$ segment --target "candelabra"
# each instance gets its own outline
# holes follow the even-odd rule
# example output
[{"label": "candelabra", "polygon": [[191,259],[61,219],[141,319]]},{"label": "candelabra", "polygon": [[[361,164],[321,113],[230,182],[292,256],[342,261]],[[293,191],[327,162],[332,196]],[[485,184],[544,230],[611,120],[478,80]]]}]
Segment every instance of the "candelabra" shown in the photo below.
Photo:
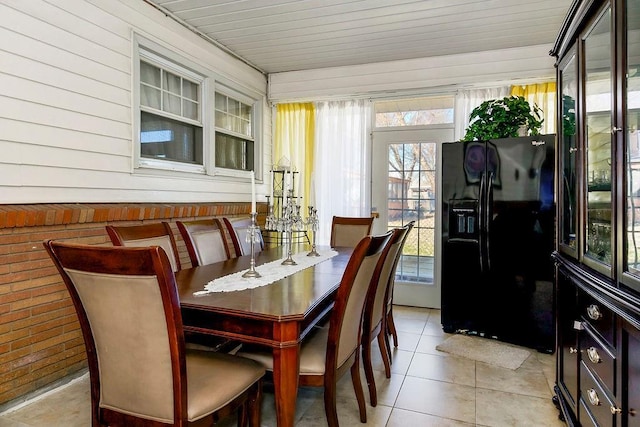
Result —
[{"label": "candelabra", "polygon": [[266,219],[266,228],[272,230],[285,233],[284,243],[287,256],[281,265],[294,265],[298,264],[292,258],[292,240],[293,231],[299,231],[305,227],[310,226],[313,233],[313,240],[312,249],[307,256],[319,256],[316,250],[316,233],[319,222],[317,214],[317,209],[311,206],[308,207],[308,217],[304,220],[300,214],[300,205],[297,204],[297,199],[286,194],[282,211],[282,215],[278,218],[273,211],[273,204],[269,208],[269,213]]},{"label": "candelabra", "polygon": [[255,252],[254,247],[258,240],[258,235],[259,227],[256,222],[257,213],[255,212],[250,213],[251,219],[251,224],[248,228],[246,240],[250,245],[251,258],[250,261],[250,269],[241,276],[247,278],[258,278],[262,276],[256,271],[255,266]]}]

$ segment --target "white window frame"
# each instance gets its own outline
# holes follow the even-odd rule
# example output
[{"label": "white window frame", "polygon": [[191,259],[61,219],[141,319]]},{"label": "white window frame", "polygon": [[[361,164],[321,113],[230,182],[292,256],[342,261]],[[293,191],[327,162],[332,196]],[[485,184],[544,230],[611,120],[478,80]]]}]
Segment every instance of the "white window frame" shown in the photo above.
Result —
[{"label": "white window frame", "polygon": [[[161,174],[178,174],[182,176],[195,174],[248,179],[249,174],[244,170],[227,169],[215,166],[215,91],[252,106],[252,124],[254,147],[254,166],[257,177],[262,176],[262,160],[263,156],[262,137],[263,132],[262,119],[264,95],[242,87],[237,83],[214,72],[153,41],[134,33],[133,38],[132,112],[133,136],[133,173],[149,173],[154,171]],[[141,111],[145,110],[140,104],[140,63],[141,59],[194,81],[200,84],[200,114],[202,126],[203,164],[198,165],[167,160],[142,157],[140,137],[141,125]],[[183,122],[189,123],[188,119]]]}]

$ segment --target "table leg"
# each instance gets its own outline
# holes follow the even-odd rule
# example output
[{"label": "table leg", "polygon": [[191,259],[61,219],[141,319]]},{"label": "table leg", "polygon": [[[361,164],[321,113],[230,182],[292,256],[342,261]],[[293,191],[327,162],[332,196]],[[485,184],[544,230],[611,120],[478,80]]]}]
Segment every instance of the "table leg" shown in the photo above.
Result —
[{"label": "table leg", "polygon": [[273,348],[273,370],[274,392],[277,420],[277,427],[293,427],[295,418],[295,414],[298,386],[299,364],[299,345],[280,348]]}]

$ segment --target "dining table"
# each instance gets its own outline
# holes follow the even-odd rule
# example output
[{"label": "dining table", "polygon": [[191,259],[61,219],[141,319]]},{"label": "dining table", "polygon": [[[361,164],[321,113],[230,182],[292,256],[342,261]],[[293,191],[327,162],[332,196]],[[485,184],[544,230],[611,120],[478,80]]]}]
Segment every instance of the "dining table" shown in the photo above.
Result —
[{"label": "dining table", "polygon": [[[213,335],[249,344],[261,345],[271,349],[273,356],[273,381],[277,423],[278,427],[292,427],[294,423],[298,384],[300,347],[306,336],[322,319],[326,318],[333,306],[335,295],[353,248],[333,248],[338,254],[268,284],[243,290],[226,291],[204,290],[206,284],[214,279],[251,269],[251,254],[215,263],[179,270],[175,276],[178,289],[185,332]],[[288,254],[284,246],[264,250],[254,255],[254,270],[260,273],[261,267],[268,263],[271,268],[278,268],[278,260],[284,260]],[[292,252],[309,252],[310,246],[302,245],[292,245]],[[317,247],[319,254],[333,251],[328,247]]]}]

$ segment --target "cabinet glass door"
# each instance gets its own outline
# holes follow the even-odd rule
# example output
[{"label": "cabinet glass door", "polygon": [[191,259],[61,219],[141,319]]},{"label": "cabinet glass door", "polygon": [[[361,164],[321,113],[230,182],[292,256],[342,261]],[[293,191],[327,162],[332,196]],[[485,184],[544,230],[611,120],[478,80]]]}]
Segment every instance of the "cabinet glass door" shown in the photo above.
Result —
[{"label": "cabinet glass door", "polygon": [[578,151],[576,145],[576,119],[577,81],[577,61],[573,49],[559,65],[559,78],[561,102],[562,119],[558,127],[560,152],[559,165],[561,173],[560,178],[559,199],[560,203],[561,217],[559,222],[560,234],[560,249],[572,256],[577,257],[576,242],[577,212],[576,208],[577,192],[577,165]]},{"label": "cabinet glass door", "polygon": [[614,49],[611,44],[611,11],[608,7],[600,16],[585,38],[584,43],[585,75],[585,133],[586,153],[585,178],[587,186],[587,203],[585,227],[585,261],[596,261],[593,266],[603,272],[611,274],[612,234],[612,200],[611,196],[612,156],[612,56]]},{"label": "cabinet glass door", "polygon": [[[626,18],[627,32],[626,36],[627,46],[626,93],[626,129],[624,134],[626,142],[626,237],[626,270],[636,277],[636,283],[640,275],[640,134],[639,130],[640,126],[640,0],[627,0]],[[640,292],[640,285],[636,284],[636,288]]]}]

